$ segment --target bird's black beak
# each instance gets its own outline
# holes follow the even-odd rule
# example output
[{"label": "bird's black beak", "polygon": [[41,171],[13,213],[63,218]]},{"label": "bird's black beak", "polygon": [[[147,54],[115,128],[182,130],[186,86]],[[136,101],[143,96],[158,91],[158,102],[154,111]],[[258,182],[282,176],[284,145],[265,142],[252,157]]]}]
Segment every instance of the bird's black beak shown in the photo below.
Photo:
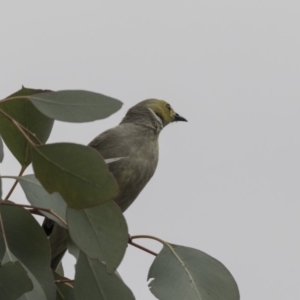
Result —
[{"label": "bird's black beak", "polygon": [[183,121],[187,122],[187,121],[184,117],[180,116],[177,112],[174,117],[174,121]]}]

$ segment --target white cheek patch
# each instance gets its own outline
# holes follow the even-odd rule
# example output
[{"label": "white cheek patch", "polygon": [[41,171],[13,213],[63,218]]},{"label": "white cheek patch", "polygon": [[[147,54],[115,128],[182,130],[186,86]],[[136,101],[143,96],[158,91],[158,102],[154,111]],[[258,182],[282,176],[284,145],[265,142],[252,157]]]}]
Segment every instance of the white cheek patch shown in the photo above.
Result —
[{"label": "white cheek patch", "polygon": [[118,158],[113,158],[105,159],[106,164],[109,164],[120,160],[125,158],[129,158],[127,157],[120,157]]},{"label": "white cheek patch", "polygon": [[156,119],[160,124],[163,129],[163,124],[162,120],[152,109],[148,108],[149,111],[153,114]]}]

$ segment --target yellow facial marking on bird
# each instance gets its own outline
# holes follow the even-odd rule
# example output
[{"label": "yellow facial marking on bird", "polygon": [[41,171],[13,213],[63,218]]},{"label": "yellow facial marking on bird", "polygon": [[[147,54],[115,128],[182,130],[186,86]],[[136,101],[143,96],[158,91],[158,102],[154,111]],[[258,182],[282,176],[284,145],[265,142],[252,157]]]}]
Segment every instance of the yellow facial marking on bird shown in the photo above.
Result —
[{"label": "yellow facial marking on bird", "polygon": [[149,102],[147,106],[150,109],[162,120],[164,126],[165,126],[171,122],[174,121],[175,114],[176,114],[170,105],[170,104],[163,100],[158,100],[154,99],[150,101]]},{"label": "yellow facial marking on bird", "polygon": [[162,127],[164,127],[170,123],[176,121],[187,121],[187,120],[179,115],[174,111],[169,103],[163,100],[153,99],[148,99],[138,103],[138,104],[130,109],[133,110],[136,106],[136,108],[140,107],[144,107],[148,108],[160,124],[162,123]]}]

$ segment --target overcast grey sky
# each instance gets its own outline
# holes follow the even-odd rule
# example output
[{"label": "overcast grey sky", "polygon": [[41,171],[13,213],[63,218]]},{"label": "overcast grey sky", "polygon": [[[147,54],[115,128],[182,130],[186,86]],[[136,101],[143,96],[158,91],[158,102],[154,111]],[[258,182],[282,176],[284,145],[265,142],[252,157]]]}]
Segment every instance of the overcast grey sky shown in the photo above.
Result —
[{"label": "overcast grey sky", "polygon": [[[69,124],[56,122],[49,142],[67,141],[86,144],[102,131],[117,124],[130,106],[144,99],[154,97],[169,101],[178,113],[187,118],[189,122],[169,125],[160,135],[160,161],[155,175],[136,201],[125,214],[131,234],[152,234],[170,242],[200,249],[224,263],[236,279],[243,300],[293,300],[300,299],[300,240],[299,236],[300,216],[300,137],[300,33],[300,2],[291,0],[211,1],[37,1],[2,1],[0,5],[0,99],[24,86],[33,88],[62,89],[84,89],[106,94],[124,101],[124,108],[109,119],[85,124]],[[119,271],[138,299],[147,300],[155,299],[147,288],[146,278],[153,257],[130,246]],[[5,158],[1,168],[1,174],[17,175],[19,165],[5,148]],[[18,202],[25,198],[18,188],[11,199]],[[73,261],[70,257],[65,264],[68,274],[73,274]],[[159,245],[145,240],[144,244],[158,251]],[[4,187],[7,192],[11,182],[4,181]]]}]

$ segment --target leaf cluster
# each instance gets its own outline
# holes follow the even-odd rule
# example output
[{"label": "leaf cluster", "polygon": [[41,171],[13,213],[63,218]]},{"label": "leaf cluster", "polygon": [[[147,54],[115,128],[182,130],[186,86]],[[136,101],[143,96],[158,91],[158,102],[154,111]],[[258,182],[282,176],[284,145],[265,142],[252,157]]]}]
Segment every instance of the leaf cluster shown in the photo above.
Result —
[{"label": "leaf cluster", "polygon": [[[234,279],[225,266],[215,259],[199,250],[172,244],[151,236],[129,236],[127,224],[122,212],[112,199],[118,194],[118,186],[113,176],[108,170],[107,163],[95,149],[82,145],[70,143],[62,143],[46,144],[55,120],[70,122],[86,122],[106,118],[121,108],[122,104],[119,100],[101,94],[79,90],[57,91],[57,92],[24,88],[0,101],[0,163],[4,159],[3,140],[8,148],[21,165],[20,173],[15,176],[0,176],[0,299],[69,299],[104,299],[121,300],[134,299],[134,295],[117,272],[117,268],[123,259],[128,243],[156,256],[148,274],[150,291],[159,299],[238,300],[239,296],[238,288]],[[43,215],[54,222],[56,227],[62,230],[61,240],[67,241],[69,251],[75,256],[77,261],[74,279],[64,278],[62,264],[53,271],[50,266],[50,262],[61,249],[52,247],[53,242],[32,215]],[[151,238],[163,244],[161,252],[157,254],[133,241],[139,238]],[[17,183],[21,185],[29,205],[24,205],[11,201],[10,197]],[[7,195],[2,197],[1,179],[16,181]],[[35,173],[22,176],[25,170],[31,162]]]}]

